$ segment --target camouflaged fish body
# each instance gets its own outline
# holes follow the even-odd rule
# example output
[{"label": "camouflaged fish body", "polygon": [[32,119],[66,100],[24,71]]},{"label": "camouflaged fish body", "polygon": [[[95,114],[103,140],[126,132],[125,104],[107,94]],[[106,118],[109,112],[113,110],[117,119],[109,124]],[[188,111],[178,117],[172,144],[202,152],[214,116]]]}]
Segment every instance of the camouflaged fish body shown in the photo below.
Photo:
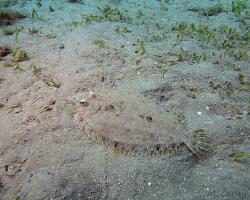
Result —
[{"label": "camouflaged fish body", "polygon": [[112,95],[106,92],[99,96],[89,98],[79,109],[77,114],[79,123],[82,130],[89,138],[98,143],[107,145],[112,150],[117,153],[132,154],[138,155],[139,154],[158,155],[174,153],[187,147],[198,156],[208,152],[211,147],[211,141],[208,137],[205,132],[197,131],[197,133],[191,134],[172,116],[164,110],[157,104],[144,97],[112,92]]}]

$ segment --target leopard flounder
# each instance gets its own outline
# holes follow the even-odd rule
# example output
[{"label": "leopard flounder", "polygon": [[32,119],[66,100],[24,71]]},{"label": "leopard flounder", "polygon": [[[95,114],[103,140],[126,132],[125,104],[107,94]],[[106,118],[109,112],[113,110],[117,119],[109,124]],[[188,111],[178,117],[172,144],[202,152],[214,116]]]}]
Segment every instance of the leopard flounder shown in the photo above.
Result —
[{"label": "leopard flounder", "polygon": [[107,145],[110,149],[116,153],[129,154],[136,155],[140,154],[155,155],[162,155],[174,153],[187,147],[196,155],[201,156],[207,154],[212,149],[212,141],[202,129],[198,130],[191,134],[186,127],[179,123],[175,116],[170,114],[160,107],[157,103],[153,102],[146,98],[125,93],[112,91],[113,92],[103,92],[98,96],[94,96],[88,97],[80,107],[77,113],[77,119],[81,129],[90,139],[97,143]]}]

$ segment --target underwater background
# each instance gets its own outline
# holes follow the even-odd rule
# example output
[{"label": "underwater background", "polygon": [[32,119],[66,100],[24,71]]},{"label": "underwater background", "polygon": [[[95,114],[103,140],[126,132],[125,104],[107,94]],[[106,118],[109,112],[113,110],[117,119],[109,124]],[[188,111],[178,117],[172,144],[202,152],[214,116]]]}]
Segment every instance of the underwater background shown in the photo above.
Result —
[{"label": "underwater background", "polygon": [[250,199],[250,70],[250,0],[0,0],[0,200],[81,199],[151,199],[176,200],[180,199],[243,200]]}]

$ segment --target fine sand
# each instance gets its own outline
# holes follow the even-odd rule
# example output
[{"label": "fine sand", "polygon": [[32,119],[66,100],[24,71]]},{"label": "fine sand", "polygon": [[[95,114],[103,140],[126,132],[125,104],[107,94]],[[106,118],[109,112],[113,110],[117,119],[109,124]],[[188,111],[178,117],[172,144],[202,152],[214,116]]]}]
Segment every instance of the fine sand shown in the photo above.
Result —
[{"label": "fine sand", "polygon": [[[27,13],[28,17],[20,20],[9,26],[0,26],[1,31],[5,28],[21,28],[16,44],[14,40],[15,36],[0,34],[0,45],[7,44],[13,49],[17,46],[27,51],[29,59],[14,66],[6,66],[13,61],[11,53],[0,60],[0,158],[0,200],[24,199],[28,200],[113,199],[184,200],[201,200],[206,199],[217,200],[250,200],[250,114],[250,92],[249,43],[241,48],[247,52],[244,58],[225,55],[226,50],[209,44],[205,46],[201,45],[201,38],[185,36],[178,40],[183,31],[172,31],[171,27],[178,23],[193,23],[197,26],[207,24],[214,34],[217,28],[224,25],[243,32],[243,26],[249,24],[249,18],[238,17],[232,12],[222,12],[208,17],[187,9],[197,7],[204,9],[216,5],[217,1],[200,1],[176,0],[171,2],[165,10],[158,0],[144,1],[133,0],[101,1],[88,0],[72,4],[62,0],[44,0],[41,7],[37,6],[34,0],[12,5],[10,8]],[[213,151],[209,156],[198,159],[188,150],[171,155],[151,156],[142,155],[134,156],[119,155],[113,153],[104,145],[96,144],[85,136],[79,127],[76,115],[81,101],[90,92],[94,92],[97,96],[103,92],[103,87],[111,93],[128,92],[132,95],[141,94],[155,102],[170,113],[182,113],[187,120],[191,130],[204,129],[214,141]],[[85,23],[85,16],[92,14],[100,14],[100,9],[111,2],[133,19],[133,22],[104,20],[100,22]],[[38,17],[31,18],[32,8],[36,10]],[[145,44],[138,44],[137,38],[144,39],[147,37]],[[181,49],[190,53],[181,59]],[[202,56],[201,61],[194,56],[193,52]],[[142,12],[142,17],[137,17],[139,8]],[[31,28],[38,29],[37,33],[31,33]],[[53,8],[54,12],[49,12],[49,5]],[[161,36],[165,30],[167,36]],[[232,6],[229,2],[226,6]]]}]

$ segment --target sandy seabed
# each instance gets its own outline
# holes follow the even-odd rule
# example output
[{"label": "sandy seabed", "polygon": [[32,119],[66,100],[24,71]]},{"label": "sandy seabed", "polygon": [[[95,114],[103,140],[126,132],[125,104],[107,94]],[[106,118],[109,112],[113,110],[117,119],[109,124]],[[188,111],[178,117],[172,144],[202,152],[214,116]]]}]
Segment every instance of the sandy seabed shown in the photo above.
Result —
[{"label": "sandy seabed", "polygon": [[[0,35],[0,45],[7,44],[13,49],[19,47],[27,52],[29,59],[22,62],[14,62],[11,54],[0,59],[0,200],[19,199],[31,200],[50,199],[161,199],[166,200],[189,199],[196,200],[209,199],[213,200],[228,199],[242,200],[250,199],[250,151],[249,138],[250,134],[249,99],[250,94],[249,41],[242,36],[249,28],[249,17],[238,16],[232,11],[222,11],[208,16],[204,15],[205,10],[217,4],[217,1],[198,1],[178,0],[170,2],[166,7],[156,0],[148,1],[93,1],[89,0],[73,3],[56,0],[41,1],[40,8],[34,1],[30,1],[14,4],[10,8],[27,13],[27,17],[9,26],[0,26],[1,30],[8,28],[17,28],[21,30],[15,42],[15,35]],[[88,139],[80,129],[76,116],[81,100],[92,91],[98,96],[104,89],[118,93],[141,94],[155,102],[170,113],[182,113],[186,118],[191,130],[204,129],[214,141],[214,150],[208,157],[198,160],[187,150],[172,155],[150,156],[129,156],[113,154],[106,146],[97,144]],[[101,9],[111,4],[130,18],[111,21],[106,19],[98,20],[92,18],[92,23],[86,24],[86,17],[91,15],[101,15]],[[227,1],[221,1],[226,8],[232,5]],[[31,17],[33,7],[38,15]],[[227,39],[229,44],[225,45],[222,41]],[[205,34],[201,33],[203,26]],[[9,9],[3,6],[2,10]]]}]

